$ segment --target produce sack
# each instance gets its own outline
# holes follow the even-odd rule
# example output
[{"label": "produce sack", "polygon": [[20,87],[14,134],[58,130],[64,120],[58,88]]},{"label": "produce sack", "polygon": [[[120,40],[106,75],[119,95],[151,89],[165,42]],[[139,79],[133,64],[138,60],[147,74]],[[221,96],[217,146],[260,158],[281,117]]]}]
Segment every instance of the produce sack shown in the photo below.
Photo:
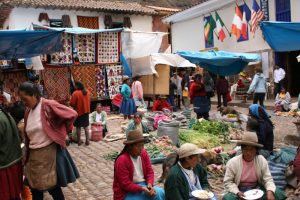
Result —
[{"label": "produce sack", "polygon": [[167,136],[171,139],[174,145],[177,145],[178,143],[178,138],[180,122],[173,120],[163,120],[158,123],[157,135],[160,136],[158,137],[166,135]]}]

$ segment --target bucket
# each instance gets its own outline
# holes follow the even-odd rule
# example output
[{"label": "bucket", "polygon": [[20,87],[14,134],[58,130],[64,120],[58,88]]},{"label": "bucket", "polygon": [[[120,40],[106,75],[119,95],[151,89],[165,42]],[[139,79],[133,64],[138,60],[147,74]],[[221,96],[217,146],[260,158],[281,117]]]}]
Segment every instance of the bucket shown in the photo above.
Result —
[{"label": "bucket", "polygon": [[99,124],[92,124],[91,127],[91,141],[99,141],[103,139],[103,126]]},{"label": "bucket", "polygon": [[178,143],[178,138],[180,122],[172,120],[163,120],[158,123],[157,135],[160,136],[158,137],[166,135],[167,136],[171,139],[174,145],[177,145]]}]

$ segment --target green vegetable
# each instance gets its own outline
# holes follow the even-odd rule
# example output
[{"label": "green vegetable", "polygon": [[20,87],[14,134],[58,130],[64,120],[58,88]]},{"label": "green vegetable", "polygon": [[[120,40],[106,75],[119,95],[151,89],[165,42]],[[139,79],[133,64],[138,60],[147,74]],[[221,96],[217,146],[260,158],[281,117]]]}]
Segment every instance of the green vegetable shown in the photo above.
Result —
[{"label": "green vegetable", "polygon": [[114,161],[117,157],[119,154],[119,152],[115,151],[112,152],[104,155],[103,156],[103,157],[105,160]]}]

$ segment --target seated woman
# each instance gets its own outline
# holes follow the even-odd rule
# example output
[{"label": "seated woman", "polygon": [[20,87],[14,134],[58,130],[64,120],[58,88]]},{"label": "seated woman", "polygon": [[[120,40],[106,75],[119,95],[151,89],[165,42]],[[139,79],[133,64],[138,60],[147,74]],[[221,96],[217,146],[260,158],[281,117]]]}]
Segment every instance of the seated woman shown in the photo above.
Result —
[{"label": "seated woman", "polygon": [[266,158],[268,158],[271,153],[272,153],[274,145],[274,134],[273,132],[274,126],[271,120],[270,119],[268,114],[265,109],[261,106],[257,104],[252,104],[249,108],[249,118],[247,123],[247,127],[248,131],[251,131],[256,132],[258,138],[258,142],[263,145],[263,148],[259,150],[260,155],[262,155]]},{"label": "seated woman", "polygon": [[289,92],[286,91],[285,88],[282,87],[281,90],[281,92],[276,95],[275,102],[275,112],[280,111],[280,112],[282,111],[286,112],[289,111],[289,107],[291,103],[291,97],[289,93]]},{"label": "seated woman", "polygon": [[155,111],[163,111],[163,109],[167,109],[171,110],[171,106],[170,105],[167,101],[166,99],[168,98],[165,96],[161,96],[156,100],[154,101],[152,109],[153,113]]},{"label": "seated woman", "polygon": [[237,144],[240,145],[242,150],[242,154],[233,158],[229,160],[226,166],[226,170],[224,180],[224,186],[226,193],[222,200],[231,200],[244,199],[244,193],[249,190],[254,189],[262,189],[265,193],[262,199],[271,200],[281,200],[286,199],[284,192],[276,188],[272,177],[270,173],[267,160],[262,156],[258,154],[258,150],[264,146],[258,143],[258,138],[254,132],[245,132],[242,138]]},{"label": "seated woman", "polygon": [[[202,190],[200,189],[206,190],[209,186],[207,178],[207,173],[204,168],[199,165],[199,154],[206,152],[204,149],[199,149],[196,145],[188,143],[184,143],[178,151],[177,161],[175,165],[171,169],[165,183],[165,188],[166,200],[192,200],[196,199],[191,195],[192,191],[197,190]],[[217,200],[216,195],[211,199]]]},{"label": "seated woman", "polygon": [[158,187],[154,187],[154,174],[149,156],[147,152],[144,148],[144,143],[147,141],[139,130],[135,130],[128,133],[127,140],[124,142],[125,146],[121,153],[118,156],[115,161],[114,170],[114,180],[113,184],[114,200],[165,200],[164,190]]},{"label": "seated woman", "polygon": [[107,114],[103,109],[102,105],[99,102],[96,106],[96,110],[90,114],[90,120],[89,120],[91,124],[92,125],[96,125],[98,124],[103,126],[103,129],[104,137],[107,132],[108,132],[107,129],[107,125],[106,127],[107,121]]},{"label": "seated woman", "polygon": [[126,136],[128,136],[128,134],[130,131],[137,130],[141,131],[143,133],[149,133],[149,131],[147,125],[148,124],[146,124],[142,121],[143,115],[143,113],[139,112],[138,112],[134,114],[134,119],[131,121],[130,121],[126,130]]}]

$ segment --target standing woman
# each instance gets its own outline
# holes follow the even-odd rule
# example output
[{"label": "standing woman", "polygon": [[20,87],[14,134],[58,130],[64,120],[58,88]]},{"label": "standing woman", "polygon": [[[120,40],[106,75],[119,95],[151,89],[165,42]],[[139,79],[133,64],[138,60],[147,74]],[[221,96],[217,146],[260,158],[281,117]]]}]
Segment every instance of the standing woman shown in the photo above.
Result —
[{"label": "standing woman", "polygon": [[6,200],[19,199],[23,184],[22,165],[21,163],[22,155],[18,130],[15,123],[13,118],[6,112],[0,108],[0,169],[0,200]]},{"label": "standing woman", "polygon": [[250,87],[247,93],[249,94],[253,92],[254,92],[254,95],[253,104],[257,104],[259,102],[260,105],[264,107],[264,101],[267,90],[267,84],[266,79],[263,73],[261,68],[257,68],[256,71],[256,73],[254,77],[252,82],[251,83]]},{"label": "standing woman", "polygon": [[70,105],[73,107],[78,114],[78,116],[75,122],[74,123],[75,128],[76,126],[76,132],[78,141],[78,145],[79,147],[82,143],[81,138],[81,129],[83,126],[85,133],[86,141],[85,145],[89,145],[89,132],[88,128],[89,124],[90,102],[90,95],[89,91],[87,91],[82,83],[76,80],[75,85],[75,89],[76,89],[73,93],[71,97]]},{"label": "standing woman", "polygon": [[71,131],[73,127],[73,123],[77,116],[77,113],[73,110],[53,100],[49,100],[42,98],[39,89],[34,83],[29,82],[25,82],[20,85],[18,93],[21,99],[25,104],[27,108],[24,119],[25,123],[24,129],[25,131],[26,157],[25,162],[25,173],[26,181],[31,188],[33,200],[43,200],[43,191],[48,191],[54,200],[64,200],[64,196],[61,187],[66,187],[68,183],[75,182],[79,175],[78,171],[69,153],[66,148],[66,139],[67,133]]},{"label": "standing woman", "polygon": [[191,84],[190,89],[190,99],[194,106],[194,111],[197,115],[197,119],[202,118],[202,117],[207,120],[208,120],[209,116],[210,104],[205,91],[205,87],[201,80],[202,80],[202,76],[200,74],[196,74],[194,78],[194,82]]},{"label": "standing woman", "polygon": [[136,107],[138,107],[142,105],[143,105],[143,90],[142,83],[138,80],[142,77],[138,75],[133,78],[132,88],[132,92],[133,98],[135,102]]},{"label": "standing woman", "polygon": [[136,113],[136,106],[131,94],[131,90],[129,86],[130,82],[130,80],[128,76],[124,76],[123,79],[123,84],[121,90],[121,94],[123,98],[120,108],[120,114],[121,112],[124,116],[125,121],[126,119],[131,118],[129,117],[135,113]]},{"label": "standing woman", "polygon": [[216,83],[217,94],[218,102],[218,106],[217,106],[218,108],[221,107],[222,103],[221,102],[221,97],[222,95],[223,102],[223,106],[226,107],[227,107],[227,98],[226,96],[229,91],[229,83],[227,79],[226,80],[225,76],[219,76]]}]

